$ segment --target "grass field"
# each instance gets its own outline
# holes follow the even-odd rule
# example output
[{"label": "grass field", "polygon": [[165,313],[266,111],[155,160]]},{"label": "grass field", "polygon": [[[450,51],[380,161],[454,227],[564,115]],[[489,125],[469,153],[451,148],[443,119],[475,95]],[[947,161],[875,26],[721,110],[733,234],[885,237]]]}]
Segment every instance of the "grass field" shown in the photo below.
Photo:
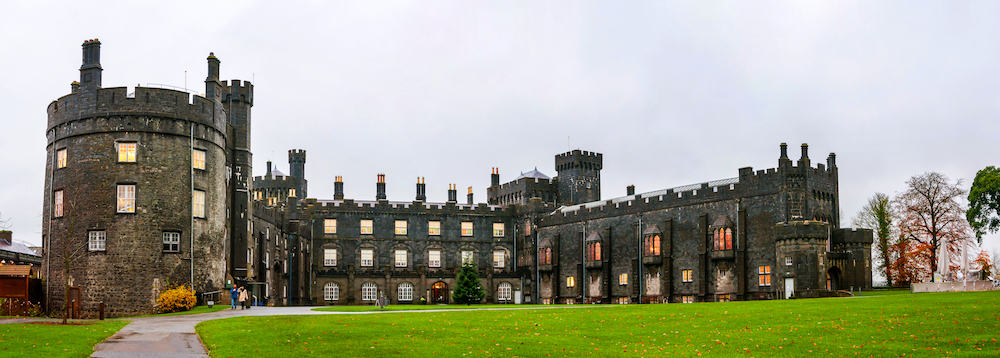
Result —
[{"label": "grass field", "polygon": [[82,357],[89,356],[93,351],[93,347],[129,323],[125,321],[96,321],[89,325],[43,325],[23,323],[0,324],[0,356],[21,357]]},{"label": "grass field", "polygon": [[453,309],[473,309],[496,308],[520,308],[543,307],[552,307],[551,305],[547,306],[543,305],[521,305],[499,304],[469,305],[463,305],[453,304],[451,305],[390,305],[382,309],[376,306],[332,306],[316,308],[312,309],[315,311],[355,312],[380,311],[399,311],[422,310]]},{"label": "grass field", "polygon": [[798,356],[813,355],[854,356],[911,355],[932,356],[975,356],[1000,354],[1000,292],[975,292],[971,293],[891,294],[862,297],[748,302],[611,306],[539,310],[395,313],[359,315],[242,317],[202,322],[196,328],[213,357],[304,355],[369,356],[402,355],[413,356],[446,355],[535,356],[696,355]]}]

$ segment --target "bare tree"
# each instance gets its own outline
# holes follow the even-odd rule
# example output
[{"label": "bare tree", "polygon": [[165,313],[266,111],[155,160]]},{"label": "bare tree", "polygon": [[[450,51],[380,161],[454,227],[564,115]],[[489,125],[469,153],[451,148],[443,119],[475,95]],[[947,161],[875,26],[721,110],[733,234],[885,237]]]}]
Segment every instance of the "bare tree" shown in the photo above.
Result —
[{"label": "bare tree", "polygon": [[894,204],[899,220],[898,227],[901,239],[914,241],[927,247],[929,251],[929,271],[932,278],[938,267],[939,252],[942,248],[957,253],[971,236],[971,229],[965,218],[965,208],[956,200],[966,194],[960,187],[960,181],[953,184],[949,183],[948,178],[939,173],[931,172],[909,178],[907,182],[907,190],[895,197]]},{"label": "bare tree", "polygon": [[892,286],[892,261],[891,254],[893,223],[895,221],[889,197],[883,193],[875,193],[868,201],[853,220],[853,225],[859,227],[870,229],[875,233],[875,246],[872,248],[874,252],[873,256],[877,269],[881,271],[885,275],[888,286]]}]

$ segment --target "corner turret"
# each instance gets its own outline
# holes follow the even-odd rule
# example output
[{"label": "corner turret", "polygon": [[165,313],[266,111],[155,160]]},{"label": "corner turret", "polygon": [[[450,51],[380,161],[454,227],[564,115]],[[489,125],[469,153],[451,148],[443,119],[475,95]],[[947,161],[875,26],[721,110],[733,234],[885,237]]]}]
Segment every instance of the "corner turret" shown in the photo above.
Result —
[{"label": "corner turret", "polygon": [[557,173],[559,204],[564,205],[571,205],[600,200],[600,171],[603,166],[603,154],[595,152],[577,150],[556,155],[555,162]]}]

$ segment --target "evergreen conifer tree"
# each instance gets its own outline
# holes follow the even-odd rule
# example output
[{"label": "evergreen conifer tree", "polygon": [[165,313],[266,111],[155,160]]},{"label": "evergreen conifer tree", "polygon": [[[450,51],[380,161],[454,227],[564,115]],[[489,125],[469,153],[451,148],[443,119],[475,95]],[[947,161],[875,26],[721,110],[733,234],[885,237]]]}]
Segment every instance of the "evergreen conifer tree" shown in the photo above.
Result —
[{"label": "evergreen conifer tree", "polygon": [[472,263],[464,263],[456,278],[457,286],[454,292],[453,299],[456,303],[461,303],[468,304],[479,303],[484,298],[485,293],[479,282],[476,265]]}]

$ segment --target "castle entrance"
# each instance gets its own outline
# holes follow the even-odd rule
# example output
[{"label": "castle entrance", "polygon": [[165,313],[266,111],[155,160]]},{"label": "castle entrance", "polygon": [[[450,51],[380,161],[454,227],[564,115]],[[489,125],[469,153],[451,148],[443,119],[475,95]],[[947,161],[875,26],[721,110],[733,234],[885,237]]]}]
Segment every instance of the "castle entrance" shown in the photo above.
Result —
[{"label": "castle entrance", "polygon": [[431,304],[447,304],[449,295],[448,286],[443,282],[439,281],[432,285],[431,294]]},{"label": "castle entrance", "polygon": [[841,289],[839,283],[841,274],[841,270],[837,267],[833,267],[828,270],[827,275],[827,290],[834,291]]}]

